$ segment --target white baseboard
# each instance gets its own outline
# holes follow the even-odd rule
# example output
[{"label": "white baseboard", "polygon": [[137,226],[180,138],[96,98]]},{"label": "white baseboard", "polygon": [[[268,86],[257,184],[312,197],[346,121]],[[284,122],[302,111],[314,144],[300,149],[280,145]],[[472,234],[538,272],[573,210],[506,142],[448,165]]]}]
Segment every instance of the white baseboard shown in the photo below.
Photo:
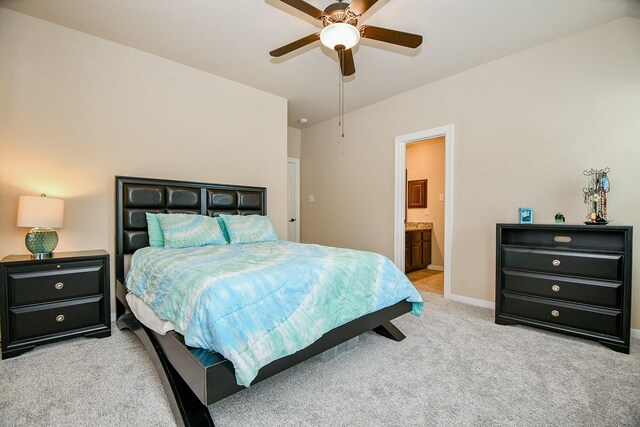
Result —
[{"label": "white baseboard", "polygon": [[633,337],[639,339],[640,339],[640,329],[631,329],[631,337]]},{"label": "white baseboard", "polygon": [[116,320],[116,313],[111,313],[111,322],[115,322]]},{"label": "white baseboard", "polygon": [[427,267],[427,269],[440,271],[444,271],[444,266],[442,266],[430,264]]},{"label": "white baseboard", "polygon": [[494,309],[496,304],[492,301],[489,301],[468,297],[454,294],[450,294],[447,298],[453,301],[480,307]]}]

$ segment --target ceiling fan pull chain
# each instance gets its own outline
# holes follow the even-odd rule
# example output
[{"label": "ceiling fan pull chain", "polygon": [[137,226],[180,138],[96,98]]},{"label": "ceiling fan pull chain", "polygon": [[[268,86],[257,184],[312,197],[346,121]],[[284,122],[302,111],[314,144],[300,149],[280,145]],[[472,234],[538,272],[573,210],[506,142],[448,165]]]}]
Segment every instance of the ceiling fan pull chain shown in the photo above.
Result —
[{"label": "ceiling fan pull chain", "polygon": [[342,71],[342,65],[344,62],[344,55],[345,49],[338,49],[339,61],[341,65],[338,73],[339,77],[339,121],[338,126],[341,127],[341,135],[344,139],[344,75]]},{"label": "ceiling fan pull chain", "polygon": [[[342,112],[341,110],[342,106],[340,101],[342,92],[342,81],[340,73],[339,72],[338,89],[338,98],[339,102],[338,109],[338,117],[339,121],[338,124],[339,128],[341,126],[341,122]],[[338,55],[340,55],[340,52],[338,52]]]},{"label": "ceiling fan pull chain", "polygon": [[344,77],[341,72],[340,75],[340,80],[342,83],[342,97],[340,101],[340,102],[342,105],[342,119],[340,120],[342,123],[342,137],[344,140]]}]

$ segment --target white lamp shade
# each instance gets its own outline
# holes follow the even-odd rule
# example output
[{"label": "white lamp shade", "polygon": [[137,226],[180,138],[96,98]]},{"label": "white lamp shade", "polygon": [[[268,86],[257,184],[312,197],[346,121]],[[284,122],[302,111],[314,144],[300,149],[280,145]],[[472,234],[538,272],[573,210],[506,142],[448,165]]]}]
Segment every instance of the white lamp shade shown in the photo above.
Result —
[{"label": "white lamp shade", "polygon": [[335,46],[342,45],[347,49],[354,47],[360,41],[360,32],[355,26],[344,23],[336,23],[328,26],[323,29],[320,34],[320,38],[323,45],[335,51]]},{"label": "white lamp shade", "polygon": [[19,196],[17,223],[18,227],[60,228],[63,226],[64,204],[64,200],[55,198],[51,198],[44,196]]}]

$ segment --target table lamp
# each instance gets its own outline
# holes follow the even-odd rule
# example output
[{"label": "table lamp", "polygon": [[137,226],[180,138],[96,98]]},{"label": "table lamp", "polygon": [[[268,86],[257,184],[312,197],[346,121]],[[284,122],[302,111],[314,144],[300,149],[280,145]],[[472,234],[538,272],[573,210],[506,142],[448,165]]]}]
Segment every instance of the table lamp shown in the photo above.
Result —
[{"label": "table lamp", "polygon": [[49,198],[43,193],[41,196],[19,196],[17,222],[17,227],[33,227],[27,234],[25,238],[25,244],[28,250],[32,253],[34,258],[38,259],[50,257],[58,242],[58,236],[54,228],[62,228],[63,224],[64,203],[63,199]]}]

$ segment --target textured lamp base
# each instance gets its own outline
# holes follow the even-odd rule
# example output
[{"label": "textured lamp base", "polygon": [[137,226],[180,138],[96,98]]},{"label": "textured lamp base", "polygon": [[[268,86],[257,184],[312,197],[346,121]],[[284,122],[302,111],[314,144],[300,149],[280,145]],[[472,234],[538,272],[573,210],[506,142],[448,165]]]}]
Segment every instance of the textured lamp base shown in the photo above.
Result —
[{"label": "textured lamp base", "polygon": [[41,228],[37,227],[31,229],[25,237],[25,244],[27,248],[33,255],[36,259],[49,257],[58,244],[58,236],[56,231],[52,228]]}]

